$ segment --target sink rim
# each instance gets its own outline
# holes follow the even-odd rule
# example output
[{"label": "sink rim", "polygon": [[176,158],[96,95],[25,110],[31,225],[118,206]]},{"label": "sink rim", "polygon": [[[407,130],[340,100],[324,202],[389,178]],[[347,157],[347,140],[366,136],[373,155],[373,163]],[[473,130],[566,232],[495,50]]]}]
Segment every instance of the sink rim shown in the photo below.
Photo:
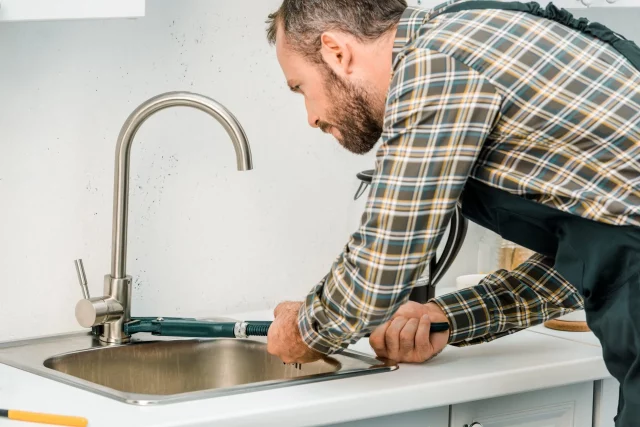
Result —
[{"label": "sink rim", "polygon": [[[90,333],[79,332],[53,335],[6,342],[0,342],[0,364],[4,364],[29,373],[128,404],[142,406],[159,405],[250,393],[313,383],[393,371],[399,368],[396,362],[381,358],[375,358],[363,353],[350,349],[328,356],[340,364],[340,369],[334,372],[311,374],[296,378],[262,381],[220,388],[216,388],[165,395],[152,395],[119,391],[45,366],[46,361],[73,354],[139,344],[171,341],[207,342],[221,339],[168,337],[153,336],[149,334],[137,334],[132,343],[103,345]],[[66,351],[49,352],[33,358],[37,359],[38,363],[26,361],[21,357],[11,357],[12,351],[20,355],[20,350],[27,352],[47,349],[48,346],[53,347],[58,346],[67,347]],[[252,337],[243,340],[266,343],[266,339],[262,337]],[[354,361],[370,366],[364,367],[354,367]]]}]

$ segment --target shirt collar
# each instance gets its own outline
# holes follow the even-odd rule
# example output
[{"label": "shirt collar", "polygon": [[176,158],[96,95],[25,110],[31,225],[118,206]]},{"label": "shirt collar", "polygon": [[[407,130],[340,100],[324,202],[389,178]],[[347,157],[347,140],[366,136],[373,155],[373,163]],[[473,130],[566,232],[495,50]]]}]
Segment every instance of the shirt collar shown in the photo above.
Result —
[{"label": "shirt collar", "polygon": [[434,12],[439,12],[441,9],[466,0],[447,0],[431,9],[427,9],[409,6],[405,10],[402,15],[398,24],[393,46],[393,62],[395,62],[397,56],[410,42],[414,40],[416,35],[424,24]]},{"label": "shirt collar", "polygon": [[396,34],[393,46],[393,59],[394,63],[399,52],[404,49],[409,42],[414,39],[416,33],[424,21],[425,16],[429,13],[429,9],[421,9],[410,6],[406,8],[401,17],[397,27]]}]

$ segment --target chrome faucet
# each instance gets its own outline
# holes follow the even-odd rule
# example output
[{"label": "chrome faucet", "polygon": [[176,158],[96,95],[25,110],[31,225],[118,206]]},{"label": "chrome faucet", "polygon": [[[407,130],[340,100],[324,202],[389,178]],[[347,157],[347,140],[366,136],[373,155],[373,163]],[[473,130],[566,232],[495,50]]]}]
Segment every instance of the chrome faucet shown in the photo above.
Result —
[{"label": "chrome faucet", "polygon": [[103,343],[115,344],[128,342],[130,338],[124,331],[124,324],[130,320],[132,278],[126,274],[127,235],[129,190],[130,160],[131,145],[138,129],[150,117],[158,111],[171,107],[184,106],[198,109],[210,115],[222,125],[229,135],[234,146],[238,171],[244,171],[253,169],[250,148],[245,132],[236,118],[222,105],[210,98],[197,94],[186,92],[169,92],[154,97],[141,104],[129,116],[121,129],[117,143],[115,165],[112,252],[111,273],[104,276],[104,296],[90,298],[83,266],[81,260],[75,260],[79,280],[83,290],[84,298],[77,303],[75,311],[77,321],[82,327],[91,328]]}]

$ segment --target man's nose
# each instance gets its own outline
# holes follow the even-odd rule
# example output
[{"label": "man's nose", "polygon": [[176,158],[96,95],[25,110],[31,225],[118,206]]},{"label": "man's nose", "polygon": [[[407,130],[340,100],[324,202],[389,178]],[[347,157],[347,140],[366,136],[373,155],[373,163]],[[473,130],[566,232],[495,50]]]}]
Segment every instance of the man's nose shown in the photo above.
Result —
[{"label": "man's nose", "polygon": [[316,115],[312,113],[310,109],[306,100],[305,101],[305,107],[307,111],[308,120],[308,124],[312,127],[315,128],[319,128],[318,124],[320,120],[320,118]]},{"label": "man's nose", "polygon": [[319,119],[318,117],[311,114],[308,114],[308,122],[310,126],[314,128],[318,128],[319,126]]}]

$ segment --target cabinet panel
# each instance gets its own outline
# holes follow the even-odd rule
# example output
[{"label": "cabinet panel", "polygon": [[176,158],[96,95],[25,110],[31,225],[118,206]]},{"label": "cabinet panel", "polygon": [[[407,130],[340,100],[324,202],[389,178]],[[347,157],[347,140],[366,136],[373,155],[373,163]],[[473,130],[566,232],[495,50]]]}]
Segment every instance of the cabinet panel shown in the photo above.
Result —
[{"label": "cabinet panel", "polygon": [[459,427],[470,426],[475,422],[481,425],[477,427],[584,427],[592,425],[593,392],[593,383],[589,382],[550,389],[548,389],[454,405],[452,409],[451,420],[451,427]]},{"label": "cabinet panel", "polygon": [[111,18],[128,18],[145,16],[145,0],[25,0],[0,0],[0,21],[30,21],[53,20]]},{"label": "cabinet panel", "polygon": [[326,427],[418,427],[449,427],[449,422],[448,417],[450,408],[446,407],[437,408],[415,411],[375,418],[371,418],[336,424],[328,425]]},{"label": "cabinet panel", "polygon": [[614,418],[617,414],[617,410],[619,397],[619,382],[614,378],[607,378],[607,379],[596,381],[594,391],[594,420],[593,427],[615,427]]}]

